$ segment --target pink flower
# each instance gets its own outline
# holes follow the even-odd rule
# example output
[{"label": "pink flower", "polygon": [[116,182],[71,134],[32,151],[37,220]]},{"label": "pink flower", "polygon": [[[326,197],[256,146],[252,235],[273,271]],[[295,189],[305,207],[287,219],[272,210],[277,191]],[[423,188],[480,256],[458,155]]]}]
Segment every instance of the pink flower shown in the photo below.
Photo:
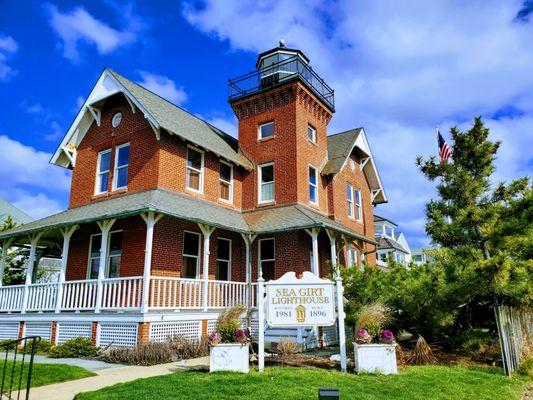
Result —
[{"label": "pink flower", "polygon": [[361,329],[357,331],[357,336],[362,337],[364,337],[368,335],[368,334],[367,330],[363,329]]},{"label": "pink flower", "polygon": [[214,342],[217,341],[218,341],[218,333],[216,332],[212,332],[209,336],[209,340]]},{"label": "pink flower", "polygon": [[383,330],[381,333],[382,337],[387,340],[393,340],[394,338],[394,334],[389,330]]}]

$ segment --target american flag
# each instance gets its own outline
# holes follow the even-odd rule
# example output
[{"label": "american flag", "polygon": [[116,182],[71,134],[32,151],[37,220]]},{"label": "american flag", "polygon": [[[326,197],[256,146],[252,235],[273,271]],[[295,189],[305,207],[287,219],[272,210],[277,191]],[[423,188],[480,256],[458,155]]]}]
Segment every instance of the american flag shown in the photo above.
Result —
[{"label": "american flag", "polygon": [[440,133],[438,128],[436,128],[437,133],[438,137],[438,150],[440,161],[441,163],[447,161],[453,154],[453,150],[446,142]]}]

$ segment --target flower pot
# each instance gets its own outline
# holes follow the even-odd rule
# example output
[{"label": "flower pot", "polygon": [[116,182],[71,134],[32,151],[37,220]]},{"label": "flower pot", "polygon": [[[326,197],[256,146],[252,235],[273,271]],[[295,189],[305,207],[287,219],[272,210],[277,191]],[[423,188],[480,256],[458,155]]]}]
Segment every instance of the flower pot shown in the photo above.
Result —
[{"label": "flower pot", "polygon": [[245,373],[249,373],[249,348],[248,344],[232,343],[224,343],[211,347],[210,352],[210,372],[219,371],[232,371]]},{"label": "flower pot", "polygon": [[389,374],[397,374],[396,348],[395,345],[385,344],[366,344],[360,345],[354,342],[355,373],[363,372]]}]

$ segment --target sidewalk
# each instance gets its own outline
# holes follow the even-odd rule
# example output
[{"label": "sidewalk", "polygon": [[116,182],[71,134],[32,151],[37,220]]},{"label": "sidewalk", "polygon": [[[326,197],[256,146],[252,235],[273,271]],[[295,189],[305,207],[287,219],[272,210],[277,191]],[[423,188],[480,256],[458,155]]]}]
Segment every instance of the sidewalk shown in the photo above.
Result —
[{"label": "sidewalk", "polygon": [[97,376],[39,387],[32,388],[30,394],[30,399],[49,400],[72,400],[77,393],[92,391],[117,384],[132,381],[137,379],[170,374],[175,372],[193,369],[203,369],[209,367],[209,357],[203,357],[194,359],[166,364],[145,367],[141,366],[123,366],[116,368],[107,368],[94,371]]}]

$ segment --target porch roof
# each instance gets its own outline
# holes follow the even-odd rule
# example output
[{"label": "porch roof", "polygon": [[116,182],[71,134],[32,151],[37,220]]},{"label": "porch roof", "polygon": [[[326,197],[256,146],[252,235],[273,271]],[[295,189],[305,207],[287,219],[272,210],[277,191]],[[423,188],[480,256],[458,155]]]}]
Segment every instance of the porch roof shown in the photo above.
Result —
[{"label": "porch roof", "polygon": [[236,232],[247,233],[264,234],[318,227],[330,228],[339,232],[372,244],[378,244],[374,240],[356,232],[331,219],[326,216],[301,205],[292,205],[244,213],[182,194],[176,193],[161,189],[155,189],[115,197],[67,210],[0,233],[0,239],[26,235],[45,230],[51,230],[76,224],[88,223],[106,219],[120,218],[139,214],[146,211],[152,211],[177,218],[210,225],[214,227]]}]

